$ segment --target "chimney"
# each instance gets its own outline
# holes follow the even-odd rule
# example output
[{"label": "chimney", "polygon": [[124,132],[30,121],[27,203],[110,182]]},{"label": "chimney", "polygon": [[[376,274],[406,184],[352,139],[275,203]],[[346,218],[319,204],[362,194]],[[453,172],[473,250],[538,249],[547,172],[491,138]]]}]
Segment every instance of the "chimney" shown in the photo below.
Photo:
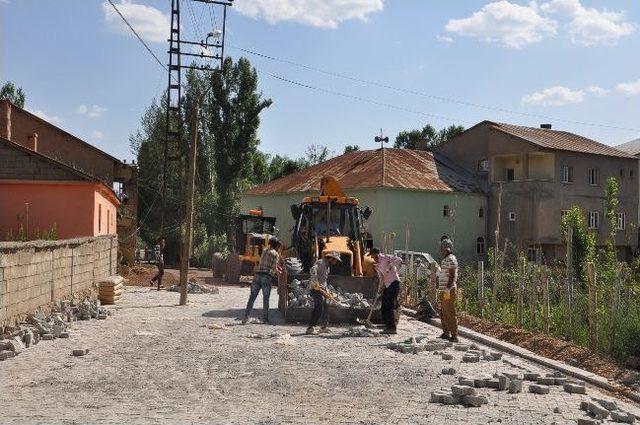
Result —
[{"label": "chimney", "polygon": [[26,147],[30,149],[35,152],[38,152],[38,133],[35,132],[28,136],[27,145]]},{"label": "chimney", "polygon": [[542,129],[547,129],[551,130],[552,128],[552,124],[541,124],[540,127]]},{"label": "chimney", "polygon": [[0,137],[10,140],[12,136],[11,131],[11,117],[12,109],[11,104],[7,101],[0,101]]}]

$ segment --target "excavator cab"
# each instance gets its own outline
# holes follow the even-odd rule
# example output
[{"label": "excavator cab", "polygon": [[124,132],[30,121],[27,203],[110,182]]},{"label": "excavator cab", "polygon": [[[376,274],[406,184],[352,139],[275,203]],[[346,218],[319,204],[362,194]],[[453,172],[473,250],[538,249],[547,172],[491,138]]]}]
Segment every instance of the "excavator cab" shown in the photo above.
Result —
[{"label": "excavator cab", "polygon": [[331,269],[331,274],[346,276],[373,276],[373,261],[367,254],[372,245],[371,236],[366,232],[364,224],[371,214],[370,208],[362,209],[357,199],[346,196],[334,178],[324,177],[321,183],[321,191],[319,196],[305,198],[301,204],[293,205],[291,209],[295,224],[293,231],[292,244],[302,264],[304,272],[308,272],[312,265],[328,251],[335,251],[340,254],[342,262]]}]

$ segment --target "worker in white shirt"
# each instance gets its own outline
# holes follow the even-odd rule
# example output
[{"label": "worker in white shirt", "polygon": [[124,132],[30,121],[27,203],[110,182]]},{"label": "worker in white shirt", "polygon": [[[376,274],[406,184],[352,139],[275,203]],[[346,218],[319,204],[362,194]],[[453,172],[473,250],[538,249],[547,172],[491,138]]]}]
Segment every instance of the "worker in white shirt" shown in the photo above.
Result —
[{"label": "worker in white shirt", "polygon": [[399,306],[398,301],[398,297],[400,289],[400,280],[397,267],[401,265],[402,259],[394,255],[381,254],[379,249],[375,247],[371,249],[370,254],[376,264],[374,265],[379,281],[378,291],[382,293],[382,301],[381,310],[382,316],[385,326],[384,334],[397,334],[396,323],[394,312]]},{"label": "worker in white shirt", "polygon": [[[327,290],[327,282],[330,271],[330,267],[342,262],[339,253],[334,251],[329,251],[310,269],[310,284],[311,288],[310,293],[314,301],[314,306],[310,322],[306,332],[307,335],[312,335],[316,333],[316,326],[321,325],[320,333],[329,333],[328,324],[328,301],[326,295],[322,292]],[[313,289],[314,284],[317,284],[320,290]]]},{"label": "worker in white shirt", "polygon": [[441,304],[440,318],[443,332],[439,337],[454,342],[458,342],[457,331],[456,302],[456,296],[458,269],[458,263],[457,259],[453,253],[453,244],[451,240],[447,238],[443,238],[440,243],[440,252],[442,256],[441,267],[434,264],[433,269],[434,273],[431,274],[432,285],[436,285],[436,277],[438,282],[439,296]]}]

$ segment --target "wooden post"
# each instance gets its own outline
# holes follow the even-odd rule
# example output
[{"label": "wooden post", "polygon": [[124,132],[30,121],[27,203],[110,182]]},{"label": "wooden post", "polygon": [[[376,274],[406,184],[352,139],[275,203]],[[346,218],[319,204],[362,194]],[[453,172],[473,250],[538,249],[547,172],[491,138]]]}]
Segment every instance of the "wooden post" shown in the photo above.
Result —
[{"label": "wooden post", "polygon": [[538,268],[534,266],[530,281],[530,322],[529,327],[531,331],[535,331],[536,329],[537,302],[537,290],[538,272]]},{"label": "wooden post", "polygon": [[518,326],[522,328],[524,326],[523,311],[523,306],[525,286],[527,267],[527,261],[525,257],[521,257],[519,263],[519,281],[517,295],[517,320]]},{"label": "wooden post", "polygon": [[573,228],[569,226],[567,235],[566,258],[566,282],[567,302],[568,328],[566,329],[565,336],[572,341],[573,337],[573,278],[574,269],[573,264]]},{"label": "wooden post", "polygon": [[624,263],[618,263],[615,283],[615,287],[613,288],[611,310],[609,316],[609,321],[610,331],[609,329],[610,341],[609,352],[613,354],[615,347],[619,312],[620,291],[622,286],[622,281],[625,277]]},{"label": "wooden post", "polygon": [[595,266],[593,262],[587,263],[588,275],[588,315],[589,337],[590,347],[594,350],[596,349],[598,344],[597,333],[597,310],[597,278]]},{"label": "wooden post", "polygon": [[477,275],[478,281],[477,280],[478,288],[478,302],[480,313],[481,318],[484,318],[484,261],[478,261],[478,277]]},{"label": "wooden post", "polygon": [[547,272],[546,272],[541,275],[542,280],[543,298],[543,332],[548,335],[550,331],[550,305],[549,284],[550,278]]},{"label": "wooden post", "polygon": [[193,134],[189,154],[187,192],[185,219],[185,238],[182,244],[182,248],[180,268],[180,296],[179,305],[184,306],[187,302],[187,282],[193,234],[193,219],[194,197],[196,165],[197,143],[198,129],[197,125],[198,105],[197,101],[193,104],[192,117],[192,130]]}]

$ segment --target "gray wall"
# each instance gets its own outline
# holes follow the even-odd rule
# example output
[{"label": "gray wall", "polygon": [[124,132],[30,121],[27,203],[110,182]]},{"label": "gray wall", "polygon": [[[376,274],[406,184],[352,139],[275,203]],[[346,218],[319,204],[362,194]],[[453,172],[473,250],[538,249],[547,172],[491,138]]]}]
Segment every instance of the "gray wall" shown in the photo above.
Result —
[{"label": "gray wall", "polygon": [[116,274],[118,238],[114,235],[94,238],[84,238],[54,241],[0,242],[0,324],[10,324],[27,314],[58,300],[69,298],[76,294],[90,291],[99,279]]},{"label": "gray wall", "polygon": [[11,146],[0,140],[0,179],[42,180],[82,180],[79,176],[61,167],[56,166],[45,160],[34,155],[31,155],[17,148]]}]

